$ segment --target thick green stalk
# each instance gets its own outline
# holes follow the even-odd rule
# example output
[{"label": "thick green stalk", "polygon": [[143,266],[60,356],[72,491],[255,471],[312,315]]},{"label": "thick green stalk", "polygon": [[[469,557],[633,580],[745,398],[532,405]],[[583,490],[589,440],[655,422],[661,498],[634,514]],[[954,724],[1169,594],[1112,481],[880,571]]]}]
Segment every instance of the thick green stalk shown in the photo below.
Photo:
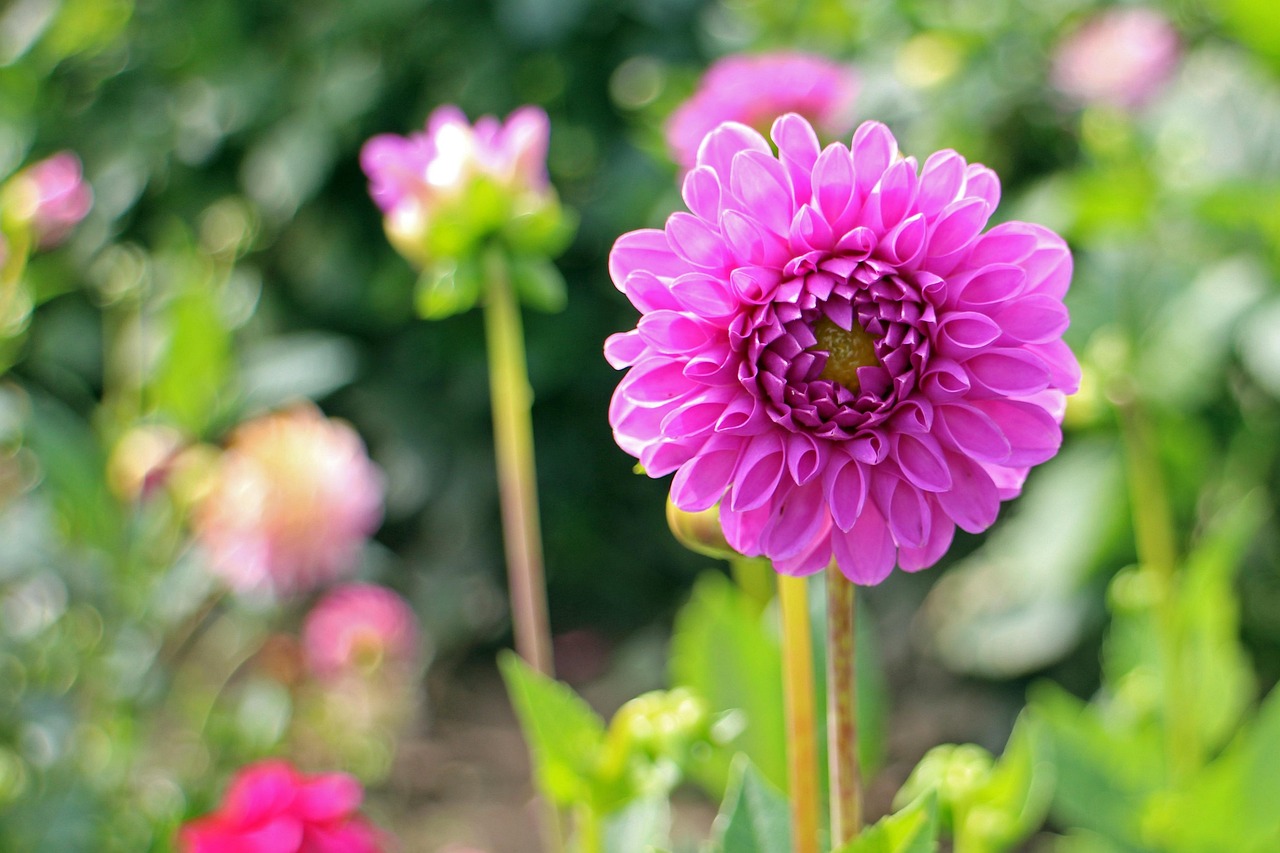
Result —
[{"label": "thick green stalk", "polygon": [[534,668],[544,675],[553,676],[553,667],[538,510],[531,414],[532,396],[529,382],[519,308],[501,250],[491,248],[485,259],[487,286],[484,310],[489,363],[495,447],[516,650]]},{"label": "thick green stalk", "polygon": [[858,835],[862,827],[861,786],[857,749],[855,601],[855,586],[833,565],[826,570],[827,614],[827,709],[831,836],[832,845],[837,847],[848,842]]},{"label": "thick green stalk", "polygon": [[792,853],[818,853],[819,804],[817,732],[811,632],[806,578],[778,575],[778,583],[782,620],[784,702],[786,718],[789,794],[792,824]]},{"label": "thick green stalk", "polygon": [[1167,762],[1171,781],[1187,780],[1203,759],[1193,718],[1189,714],[1191,700],[1182,668],[1182,645],[1178,612],[1177,537],[1159,460],[1155,452],[1153,437],[1145,415],[1136,401],[1128,398],[1118,404],[1121,433],[1126,458],[1136,547],[1141,570],[1156,591],[1155,613],[1163,674],[1162,692]]}]

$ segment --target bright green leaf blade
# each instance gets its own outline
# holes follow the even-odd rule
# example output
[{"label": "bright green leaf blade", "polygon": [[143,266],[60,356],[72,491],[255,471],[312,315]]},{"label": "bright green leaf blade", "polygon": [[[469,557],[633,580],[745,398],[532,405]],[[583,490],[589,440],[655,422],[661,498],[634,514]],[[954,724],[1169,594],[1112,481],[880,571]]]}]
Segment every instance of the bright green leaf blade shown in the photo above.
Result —
[{"label": "bright green leaf blade", "polygon": [[565,685],[539,674],[512,652],[504,652],[499,657],[499,666],[512,702],[531,751],[539,789],[555,803],[566,806],[589,801],[605,732],[604,722],[581,698]]},{"label": "bright green leaf blade", "polygon": [[931,791],[913,801],[898,812],[883,818],[844,846],[836,849],[833,853],[935,853],[938,849],[938,811],[936,795]]},{"label": "bright green leaf blade", "polygon": [[217,283],[201,261],[194,258],[184,263],[175,263],[175,274],[188,279],[176,283],[178,290],[162,315],[164,326],[159,332],[167,339],[167,348],[147,386],[146,403],[176,425],[195,435],[205,434],[225,401],[233,363],[231,336],[223,317]]},{"label": "bright green leaf blade", "polygon": [[735,758],[727,791],[713,831],[713,849],[721,853],[791,853],[791,836],[789,806],[782,792],[768,782],[745,756],[740,755]]},{"label": "bright green leaf blade", "polygon": [[[746,728],[731,746],[746,753],[762,776],[784,790],[786,783],[786,745],[781,693],[781,654],[778,640],[767,629],[755,603],[742,594],[730,580],[718,573],[708,572],[698,580],[689,601],[677,615],[671,646],[671,676],[674,686],[686,686],[705,699],[714,714],[737,708],[746,716]],[[691,769],[691,774],[716,796],[725,791],[732,754],[720,750],[700,766]]]}]

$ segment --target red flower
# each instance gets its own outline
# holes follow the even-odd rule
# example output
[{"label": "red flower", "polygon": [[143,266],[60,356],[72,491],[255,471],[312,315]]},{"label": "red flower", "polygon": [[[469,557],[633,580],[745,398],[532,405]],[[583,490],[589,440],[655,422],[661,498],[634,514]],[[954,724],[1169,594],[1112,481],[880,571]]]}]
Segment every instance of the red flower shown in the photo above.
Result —
[{"label": "red flower", "polygon": [[381,853],[382,848],[379,832],[356,812],[364,795],[358,782],[347,774],[337,773],[306,776],[282,760],[269,760],[241,768],[231,784],[218,811],[184,825],[178,838],[183,853]]}]

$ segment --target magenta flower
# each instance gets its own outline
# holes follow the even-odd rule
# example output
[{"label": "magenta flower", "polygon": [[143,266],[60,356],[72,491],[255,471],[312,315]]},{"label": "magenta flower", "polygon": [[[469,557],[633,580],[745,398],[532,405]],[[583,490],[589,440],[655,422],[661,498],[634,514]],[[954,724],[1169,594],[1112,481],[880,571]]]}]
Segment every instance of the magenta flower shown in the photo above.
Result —
[{"label": "magenta flower", "polygon": [[1041,226],[1011,221],[982,232],[1000,197],[996,174],[948,150],[931,155],[923,166],[900,156],[892,133],[878,122],[863,123],[851,142],[821,148],[812,127],[798,115],[787,115],[772,126],[778,156],[760,134],[740,124],[723,124],[705,139],[683,189],[690,212],[673,213],[663,230],[640,230],[619,237],[609,258],[612,279],[642,314],[636,329],[610,337],[605,355],[616,368],[631,367],[613,395],[609,416],[617,442],[655,477],[675,472],[670,498],[681,509],[700,512],[717,504],[728,544],[744,555],[769,557],[780,572],[798,574],[819,571],[833,559],[855,583],[878,583],[897,565],[909,571],[928,567],[943,555],[957,526],[975,533],[994,523],[1000,502],[1018,494],[1029,467],[1052,457],[1060,444],[1062,405],[1078,385],[1079,365],[1060,337],[1069,321],[1062,299],[1071,277],[1072,259],[1062,238]]},{"label": "magenta flower", "polygon": [[218,811],[184,825],[178,839],[183,853],[379,853],[383,848],[379,832],[357,812],[364,794],[357,780],[345,774],[336,773],[305,776],[284,761],[271,760],[244,767],[236,774]]},{"label": "magenta flower", "polygon": [[303,646],[305,658],[311,671],[321,678],[331,678],[387,666],[397,669],[411,669],[416,663],[419,652],[419,632],[416,616],[406,601],[388,588],[368,584],[348,584],[329,591],[306,617],[303,628]]},{"label": "magenta flower", "polygon": [[793,111],[806,118],[822,132],[836,137],[848,133],[854,126],[853,106],[858,90],[856,75],[852,69],[821,57],[799,53],[773,53],[757,55],[734,55],[723,58],[712,64],[703,77],[696,92],[671,115],[666,128],[667,141],[675,161],[685,170],[693,168],[700,143],[709,132],[724,122],[734,121],[765,131],[777,117]]},{"label": "magenta flower", "polygon": [[36,243],[44,249],[61,242],[75,225],[86,216],[92,204],[92,192],[83,179],[80,160],[72,153],[64,150],[29,167],[18,175],[21,216],[29,220],[32,226]]},{"label": "magenta flower", "polygon": [[1064,40],[1055,51],[1051,73],[1052,84],[1066,96],[1081,104],[1102,104],[1125,110],[1139,109],[1155,96],[1171,76],[1180,59],[1180,41],[1176,30],[1160,12],[1149,8],[1133,7],[1110,10],[1094,17]]},{"label": "magenta flower", "polygon": [[278,595],[302,592],[328,582],[354,569],[363,543],[379,524],[382,512],[382,475],[370,460],[357,433],[345,423],[325,418],[319,410],[309,404],[244,423],[235,430],[221,459],[210,491],[200,500],[193,518],[196,537],[207,553],[210,569],[240,593],[267,591]]}]

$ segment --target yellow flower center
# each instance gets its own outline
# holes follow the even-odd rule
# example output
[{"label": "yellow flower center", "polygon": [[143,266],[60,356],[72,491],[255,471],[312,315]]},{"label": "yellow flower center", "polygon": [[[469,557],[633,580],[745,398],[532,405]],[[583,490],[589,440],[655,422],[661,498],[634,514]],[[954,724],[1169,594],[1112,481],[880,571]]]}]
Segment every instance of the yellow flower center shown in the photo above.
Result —
[{"label": "yellow flower center", "polygon": [[874,339],[855,322],[851,330],[845,330],[826,317],[822,317],[813,328],[818,342],[813,349],[828,352],[828,359],[819,377],[841,384],[855,393],[860,387],[857,371],[860,367],[878,365],[879,361],[875,353]]}]

